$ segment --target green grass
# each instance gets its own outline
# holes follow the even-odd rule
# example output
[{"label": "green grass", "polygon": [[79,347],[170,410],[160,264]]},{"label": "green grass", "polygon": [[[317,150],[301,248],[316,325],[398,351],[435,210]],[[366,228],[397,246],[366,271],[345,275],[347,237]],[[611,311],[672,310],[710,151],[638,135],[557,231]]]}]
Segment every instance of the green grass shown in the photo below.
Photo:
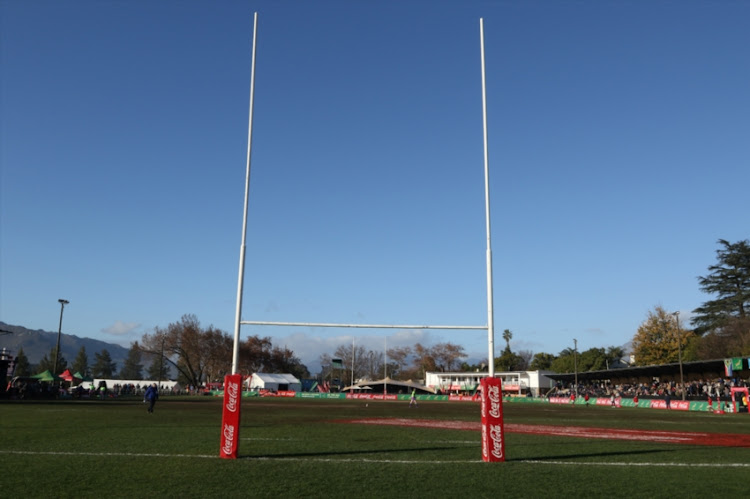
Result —
[{"label": "green grass", "polygon": [[[0,402],[0,497],[344,497],[357,499],[369,497],[711,497],[734,493],[745,495],[750,488],[750,448],[715,447],[506,433],[506,463],[482,463],[480,455],[480,435],[478,431],[345,424],[338,421],[366,417],[479,421],[479,404],[467,402],[423,402],[418,409],[408,409],[406,402],[369,402],[341,400],[251,399],[243,401],[239,460],[218,459],[222,400],[208,397],[164,398],[157,403],[155,414],[148,414],[140,401],[112,401]],[[750,416],[744,413],[722,415],[628,408],[554,406],[545,404],[505,404],[505,422],[512,423],[689,431],[744,434],[750,433]]]}]

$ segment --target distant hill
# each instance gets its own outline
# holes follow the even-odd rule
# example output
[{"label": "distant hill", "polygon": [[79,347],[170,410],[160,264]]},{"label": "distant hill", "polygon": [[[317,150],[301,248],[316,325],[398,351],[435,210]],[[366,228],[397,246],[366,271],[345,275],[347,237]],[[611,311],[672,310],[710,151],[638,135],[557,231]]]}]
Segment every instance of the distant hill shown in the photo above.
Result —
[{"label": "distant hill", "polygon": [[[4,348],[10,351],[11,355],[15,356],[21,347],[31,364],[38,364],[45,355],[49,355],[56,345],[58,333],[39,330],[30,330],[21,326],[9,325],[0,321],[0,330],[9,331],[13,334],[0,334],[0,349]],[[85,347],[89,365],[92,366],[95,362],[95,354],[106,349],[116,364],[116,372],[122,368],[129,349],[116,344],[109,343],[89,338],[81,338],[75,335],[70,335],[62,333],[60,339],[60,349],[62,357],[66,360],[69,366],[73,363],[81,347]]]}]

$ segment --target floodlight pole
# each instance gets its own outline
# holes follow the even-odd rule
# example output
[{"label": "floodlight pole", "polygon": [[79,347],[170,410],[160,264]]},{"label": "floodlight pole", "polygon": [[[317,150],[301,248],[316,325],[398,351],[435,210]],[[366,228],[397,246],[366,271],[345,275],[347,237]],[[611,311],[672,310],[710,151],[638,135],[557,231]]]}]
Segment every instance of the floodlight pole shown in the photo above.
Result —
[{"label": "floodlight pole", "polygon": [[486,262],[487,284],[487,309],[488,317],[487,322],[489,366],[488,375],[490,378],[494,377],[494,323],[492,261],[491,240],[490,203],[489,177],[488,142],[487,119],[487,108],[485,66],[484,32],[483,23],[483,18],[480,18],[481,69],[482,85],[483,123],[484,157],[485,197],[486,225]]},{"label": "floodlight pole", "polygon": [[575,382],[574,391],[577,398],[578,392],[578,379],[577,358],[577,339],[574,339],[574,365],[575,375],[574,384]]},{"label": "floodlight pole", "polygon": [[258,24],[258,15],[257,11],[254,15],[253,41],[252,52],[249,115],[246,169],[243,218],[242,238],[240,251],[239,270],[234,335],[232,366],[232,374],[238,374],[239,355],[240,325],[241,319],[245,260],[249,191],[251,164],[252,132],[254,96],[255,72],[256,51]]},{"label": "floodlight pole", "polygon": [[354,385],[354,379],[355,359],[355,340],[353,335],[352,342],[352,368],[351,379],[351,383],[350,387]]},{"label": "floodlight pole", "polygon": [[[63,317],[64,306],[70,302],[64,299],[59,299],[58,301],[61,305],[58,333],[56,346],[55,353],[55,359],[53,365],[53,377],[57,377],[58,362],[60,349],[61,329]],[[57,381],[55,378],[55,382]]]},{"label": "floodlight pole", "polygon": [[685,387],[684,383],[683,370],[682,356],[681,351],[681,335],[679,317],[680,312],[678,311],[672,314],[676,317],[677,329],[678,355],[680,374],[680,380],[682,396],[682,401],[686,400]]}]

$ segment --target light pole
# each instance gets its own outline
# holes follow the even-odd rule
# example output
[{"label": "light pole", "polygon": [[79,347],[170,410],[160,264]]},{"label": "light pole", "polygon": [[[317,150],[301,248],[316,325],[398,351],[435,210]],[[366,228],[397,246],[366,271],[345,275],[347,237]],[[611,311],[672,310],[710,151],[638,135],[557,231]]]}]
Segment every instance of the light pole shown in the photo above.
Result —
[{"label": "light pole", "polygon": [[164,356],[164,354],[165,336],[162,336],[161,341],[160,365],[159,369],[158,384],[158,389],[160,393],[161,387],[161,382],[163,374]]},{"label": "light pole", "polygon": [[677,333],[678,353],[678,357],[680,373],[680,380],[682,395],[683,402],[686,398],[683,373],[683,368],[681,350],[681,335],[679,317],[680,312],[677,311],[672,314],[676,317],[677,327]]},{"label": "light pole", "polygon": [[578,394],[577,369],[577,339],[574,339],[574,358],[575,380],[575,392],[576,398]]},{"label": "light pole", "polygon": [[58,301],[61,305],[59,325],[56,347],[55,353],[55,357],[53,371],[53,376],[56,377],[57,373],[59,354],[60,346],[61,330],[63,315],[64,306],[70,302],[64,299],[59,299]]}]

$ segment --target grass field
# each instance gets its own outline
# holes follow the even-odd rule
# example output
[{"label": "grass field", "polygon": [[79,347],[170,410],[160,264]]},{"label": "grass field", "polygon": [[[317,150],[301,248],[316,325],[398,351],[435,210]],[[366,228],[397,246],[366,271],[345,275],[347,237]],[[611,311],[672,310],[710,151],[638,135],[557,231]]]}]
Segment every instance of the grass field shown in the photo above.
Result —
[{"label": "grass field", "polygon": [[[160,399],[152,415],[140,400],[96,401],[0,402],[0,497],[345,497],[350,498],[385,497],[716,497],[730,493],[746,496],[750,490],[750,447],[693,445],[607,438],[582,438],[506,432],[506,463],[481,463],[480,431],[351,423],[352,419],[393,418],[477,423],[479,419],[479,405],[471,402],[421,402],[418,409],[408,409],[408,402],[284,399],[247,399],[243,400],[239,460],[219,460],[221,399],[209,397]],[[750,416],[627,408],[554,406],[546,404],[505,404],[505,424],[702,432],[743,436],[750,433]]]}]

